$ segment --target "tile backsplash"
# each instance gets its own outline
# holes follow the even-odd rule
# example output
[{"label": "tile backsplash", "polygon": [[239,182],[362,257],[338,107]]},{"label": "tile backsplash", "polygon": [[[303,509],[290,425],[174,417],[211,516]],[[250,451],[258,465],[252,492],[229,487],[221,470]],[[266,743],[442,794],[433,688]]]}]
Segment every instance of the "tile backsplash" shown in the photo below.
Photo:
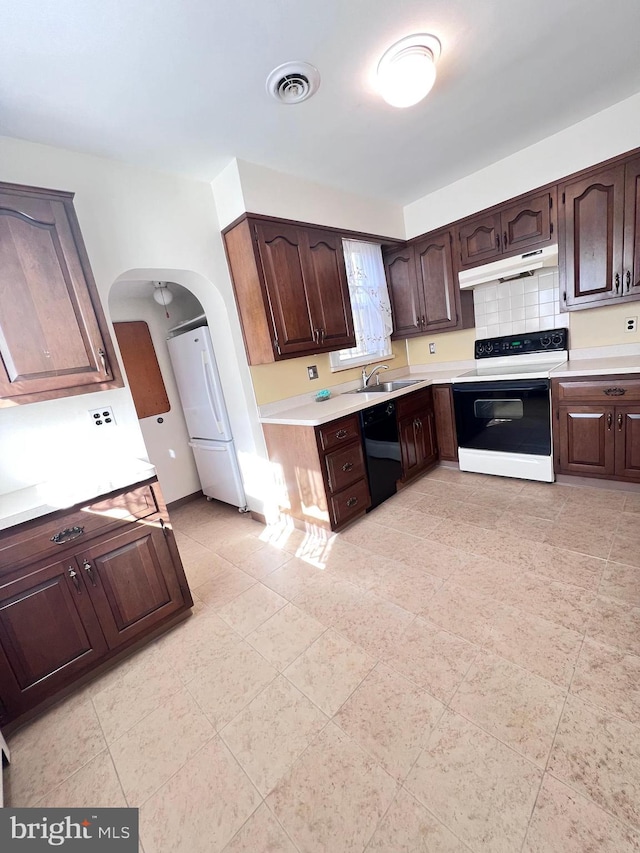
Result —
[{"label": "tile backsplash", "polygon": [[529,277],[504,283],[492,282],[476,286],[473,291],[477,339],[562,327],[567,325],[567,315],[560,312],[558,269],[549,267],[543,269]]}]

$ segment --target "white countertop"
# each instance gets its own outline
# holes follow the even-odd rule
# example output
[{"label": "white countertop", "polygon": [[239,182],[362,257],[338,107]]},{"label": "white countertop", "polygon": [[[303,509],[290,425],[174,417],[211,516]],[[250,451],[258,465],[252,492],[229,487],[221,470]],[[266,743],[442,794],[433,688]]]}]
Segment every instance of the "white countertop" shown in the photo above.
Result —
[{"label": "white countertop", "polygon": [[333,389],[331,398],[321,402],[316,402],[313,395],[302,395],[260,407],[260,423],[306,426],[317,426],[360,411],[377,403],[386,402],[435,384],[449,384],[455,376],[475,366],[475,361],[470,361],[443,363],[438,365],[438,369],[422,366],[381,374],[381,381],[416,380],[416,384],[388,393],[375,392],[347,393],[359,386],[360,382],[352,382],[341,386],[342,390]]},{"label": "white countertop", "polygon": [[104,463],[100,466],[89,466],[83,471],[70,472],[65,470],[45,481],[0,495],[0,530],[4,529],[95,498],[113,491],[148,479],[156,475],[155,468],[147,460],[131,459],[110,464]]},{"label": "white countertop", "polygon": [[640,373],[640,354],[627,356],[586,358],[573,358],[551,372],[551,377],[555,378],[603,375],[613,375]]},{"label": "white countertop", "polygon": [[[313,394],[300,395],[260,407],[260,423],[271,424],[317,426],[360,411],[372,405],[394,399],[435,384],[447,384],[471,369],[477,366],[474,360],[440,363],[436,366],[422,365],[381,373],[381,381],[410,379],[419,381],[415,384],[390,393],[347,393],[361,384],[357,380],[331,389],[333,394],[328,400],[316,402]],[[640,345],[632,344],[569,351],[569,360],[550,370],[548,375],[553,378],[640,373]],[[516,378],[512,369],[509,378]],[[528,378],[525,372],[520,378]]]}]

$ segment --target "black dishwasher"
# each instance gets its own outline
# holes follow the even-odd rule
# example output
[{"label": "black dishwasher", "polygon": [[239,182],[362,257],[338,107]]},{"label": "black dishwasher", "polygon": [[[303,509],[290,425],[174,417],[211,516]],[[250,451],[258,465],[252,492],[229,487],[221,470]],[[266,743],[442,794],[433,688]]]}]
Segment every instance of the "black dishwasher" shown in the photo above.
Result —
[{"label": "black dishwasher", "polygon": [[402,475],[402,466],[395,402],[379,403],[361,411],[360,417],[371,496],[371,509],[380,504],[396,492],[396,484]]}]

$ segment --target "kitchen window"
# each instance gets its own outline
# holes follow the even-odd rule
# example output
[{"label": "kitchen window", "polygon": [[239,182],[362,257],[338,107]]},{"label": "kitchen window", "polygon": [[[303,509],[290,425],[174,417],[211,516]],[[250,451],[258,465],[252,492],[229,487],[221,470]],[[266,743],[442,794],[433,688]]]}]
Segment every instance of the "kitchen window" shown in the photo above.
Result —
[{"label": "kitchen window", "polygon": [[353,317],[356,342],[355,347],[330,353],[331,370],[336,371],[360,365],[391,356],[392,315],[380,245],[361,241],[343,240],[343,245]]}]

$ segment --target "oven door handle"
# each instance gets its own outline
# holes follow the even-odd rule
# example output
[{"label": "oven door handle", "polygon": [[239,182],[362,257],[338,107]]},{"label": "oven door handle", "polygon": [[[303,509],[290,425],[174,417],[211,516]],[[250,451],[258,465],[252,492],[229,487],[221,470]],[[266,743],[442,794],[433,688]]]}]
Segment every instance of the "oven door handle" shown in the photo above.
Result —
[{"label": "oven door handle", "polygon": [[453,383],[452,388],[453,392],[472,393],[486,393],[497,392],[502,394],[507,393],[513,393],[543,391],[549,391],[550,386],[548,380],[544,379],[537,381],[518,380],[514,381],[505,380]]}]

